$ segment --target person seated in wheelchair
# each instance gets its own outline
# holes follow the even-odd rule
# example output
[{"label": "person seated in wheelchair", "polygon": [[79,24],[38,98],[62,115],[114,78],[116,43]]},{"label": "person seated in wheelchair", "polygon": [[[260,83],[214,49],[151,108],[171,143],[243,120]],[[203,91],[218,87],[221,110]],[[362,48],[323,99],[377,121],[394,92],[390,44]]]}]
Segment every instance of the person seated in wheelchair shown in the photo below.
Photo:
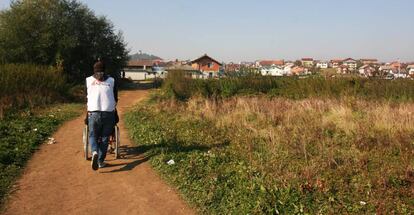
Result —
[{"label": "person seated in wheelchair", "polygon": [[87,116],[85,120],[85,124],[88,125],[89,129],[88,139],[91,146],[92,157],[91,162],[92,169],[95,170],[102,168],[106,165],[104,161],[106,157],[108,147],[109,139],[117,122],[116,105],[118,101],[118,92],[115,79],[106,74],[105,73],[105,66],[103,61],[100,60],[94,64],[93,69],[94,74],[86,79],[85,89],[87,102]]}]

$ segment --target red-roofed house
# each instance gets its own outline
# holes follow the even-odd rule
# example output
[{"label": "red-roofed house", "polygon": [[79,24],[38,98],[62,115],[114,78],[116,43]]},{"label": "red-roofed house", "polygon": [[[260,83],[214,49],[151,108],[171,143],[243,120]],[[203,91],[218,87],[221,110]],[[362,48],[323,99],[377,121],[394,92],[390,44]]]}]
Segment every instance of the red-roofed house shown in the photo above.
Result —
[{"label": "red-roofed house", "polygon": [[259,64],[261,67],[272,66],[283,66],[285,64],[284,60],[262,60],[264,61],[260,61]]},{"label": "red-roofed house", "polygon": [[206,54],[202,56],[192,61],[191,60],[191,65],[194,69],[198,70],[203,73],[206,77],[212,78],[213,77],[217,77],[219,72],[222,65],[221,63],[207,55],[208,54]]},{"label": "red-roofed house", "polygon": [[334,59],[330,61],[330,66],[333,68],[339,68],[339,67],[342,63],[343,60],[339,59]]}]

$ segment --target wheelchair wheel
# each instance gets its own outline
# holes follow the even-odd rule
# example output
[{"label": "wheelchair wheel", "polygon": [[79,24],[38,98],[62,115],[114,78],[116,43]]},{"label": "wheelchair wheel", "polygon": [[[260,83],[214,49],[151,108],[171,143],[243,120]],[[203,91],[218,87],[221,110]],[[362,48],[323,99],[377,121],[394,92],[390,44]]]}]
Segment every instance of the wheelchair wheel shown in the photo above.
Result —
[{"label": "wheelchair wheel", "polygon": [[84,126],[86,127],[83,130],[83,141],[84,153],[84,157],[87,161],[89,158],[89,141],[88,134],[89,136],[88,132],[89,134],[88,126]]},{"label": "wheelchair wheel", "polygon": [[115,145],[114,143],[115,147],[114,152],[115,154],[115,158],[118,159],[120,158],[119,145],[120,147],[120,138],[119,127],[117,126],[115,126]]}]

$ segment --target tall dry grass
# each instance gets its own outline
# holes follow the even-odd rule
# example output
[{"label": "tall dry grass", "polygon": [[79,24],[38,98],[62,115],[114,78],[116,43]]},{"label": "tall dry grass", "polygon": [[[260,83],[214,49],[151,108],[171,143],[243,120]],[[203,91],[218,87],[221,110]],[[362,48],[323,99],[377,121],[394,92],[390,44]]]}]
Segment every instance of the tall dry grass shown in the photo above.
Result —
[{"label": "tall dry grass", "polygon": [[393,206],[413,208],[414,190],[414,103],[369,102],[352,98],[344,98],[340,100],[322,99],[308,99],[296,101],[282,98],[250,97],[233,97],[225,100],[207,100],[203,98],[194,98],[185,103],[176,102],[172,100],[161,103],[158,108],[162,110],[181,114],[184,117],[196,117],[211,121],[218,127],[226,130],[234,148],[253,165],[267,175],[269,186],[296,186],[304,192],[311,192],[328,200],[326,204],[331,204],[338,208],[355,203],[356,207],[362,202],[367,202],[379,212],[394,211]]},{"label": "tall dry grass", "polygon": [[55,67],[24,64],[8,64],[4,65],[0,65],[0,117],[4,116],[6,111],[19,109],[25,107],[33,107],[56,102],[61,100],[65,95],[68,89],[65,77],[61,68]]}]

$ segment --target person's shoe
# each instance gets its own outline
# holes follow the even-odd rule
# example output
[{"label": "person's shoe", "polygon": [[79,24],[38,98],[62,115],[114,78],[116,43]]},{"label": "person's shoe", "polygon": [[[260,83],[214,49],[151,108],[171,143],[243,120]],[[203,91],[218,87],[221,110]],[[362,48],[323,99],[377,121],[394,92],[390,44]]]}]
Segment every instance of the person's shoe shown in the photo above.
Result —
[{"label": "person's shoe", "polygon": [[104,168],[106,165],[106,163],[104,162],[99,162],[98,164],[99,168]]},{"label": "person's shoe", "polygon": [[91,163],[92,169],[96,171],[96,169],[97,171],[99,167],[98,162],[98,154],[95,150],[92,154],[92,158]]}]

